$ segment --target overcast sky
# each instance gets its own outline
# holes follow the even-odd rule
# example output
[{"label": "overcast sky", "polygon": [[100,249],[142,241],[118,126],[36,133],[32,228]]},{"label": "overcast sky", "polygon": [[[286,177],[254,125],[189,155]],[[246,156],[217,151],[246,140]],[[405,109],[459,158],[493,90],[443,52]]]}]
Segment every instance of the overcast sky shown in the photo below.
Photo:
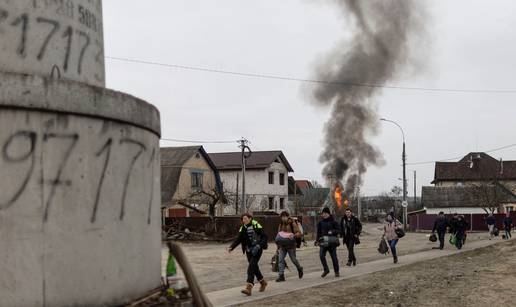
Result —
[{"label": "overcast sky", "polygon": [[[329,0],[151,0],[104,0],[105,55],[165,63],[235,71],[307,78],[313,76],[314,63],[337,43],[351,36],[348,23]],[[140,97],[155,105],[161,112],[162,133],[164,138],[212,140],[236,140],[243,136],[249,139],[253,150],[282,150],[293,167],[296,179],[316,179],[322,182],[319,156],[322,148],[323,126],[329,115],[329,110],[312,107],[302,88],[308,86],[296,82],[251,78],[120,62],[106,59],[107,86]],[[516,40],[514,36],[516,2],[508,0],[483,1],[479,0],[427,0],[429,15],[427,23],[428,44],[418,46],[417,53],[425,56],[425,68],[416,75],[393,81],[391,85],[434,88],[499,89],[516,89]],[[398,121],[406,131],[408,163],[445,159],[516,143],[516,94],[450,93],[385,89],[376,98],[379,116]],[[383,151],[385,166],[369,168],[364,180],[363,193],[374,195],[401,183],[401,134],[396,126],[383,124],[379,135],[371,137],[371,141]],[[409,196],[413,195],[413,170],[418,171],[418,196],[422,185],[429,185],[433,177],[434,163],[407,167]],[[219,145],[205,144],[206,151],[212,152],[237,150],[237,143]],[[516,159],[516,147],[491,153],[495,158]],[[181,146],[186,144],[163,142],[161,146]]]}]

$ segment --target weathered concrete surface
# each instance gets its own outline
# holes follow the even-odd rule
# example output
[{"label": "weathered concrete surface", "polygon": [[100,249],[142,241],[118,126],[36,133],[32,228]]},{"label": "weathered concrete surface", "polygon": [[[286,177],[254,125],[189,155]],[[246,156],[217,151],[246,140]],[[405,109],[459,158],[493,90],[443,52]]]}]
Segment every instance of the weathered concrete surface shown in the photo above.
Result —
[{"label": "weathered concrete surface", "polygon": [[0,71],[13,72],[50,76],[54,69],[54,75],[99,86],[105,86],[104,49],[103,36],[102,5],[101,0],[0,0]]},{"label": "weathered concrete surface", "polygon": [[36,77],[26,77],[10,74],[0,74],[0,84],[0,306],[91,306],[118,305],[160,285],[160,247],[159,114],[155,108],[133,97],[68,81],[51,81]]},{"label": "weathered concrete surface", "polygon": [[0,72],[0,106],[4,108],[21,108],[57,112],[67,114],[76,114],[108,119],[137,126],[152,131],[160,136],[160,119],[158,110],[149,103],[129,95],[114,91],[77,82],[17,74]]}]

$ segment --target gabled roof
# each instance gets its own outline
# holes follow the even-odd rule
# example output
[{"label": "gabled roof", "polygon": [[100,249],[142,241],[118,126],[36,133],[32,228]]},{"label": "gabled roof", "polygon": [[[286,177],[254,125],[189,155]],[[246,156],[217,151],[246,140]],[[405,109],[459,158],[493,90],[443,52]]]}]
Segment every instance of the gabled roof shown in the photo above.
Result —
[{"label": "gabled roof", "polygon": [[[440,187],[422,187],[422,203],[425,208],[441,208],[464,207],[479,207],[478,193],[479,195],[478,187],[470,186]],[[516,202],[516,196],[507,188],[500,184],[493,184],[495,185],[485,187],[485,191],[481,191],[481,193],[489,193],[489,198],[496,199],[501,203],[509,203]]]},{"label": "gabled roof", "polygon": [[458,162],[436,162],[434,179],[433,183],[441,181],[475,181],[498,180],[516,180],[516,161],[499,161],[485,153],[477,153],[473,152],[468,154]]},{"label": "gabled roof", "polygon": [[302,196],[303,194],[303,189],[300,189],[298,185],[297,187],[297,182],[294,178],[293,176],[289,176],[288,179],[288,193],[289,195],[293,195]]},{"label": "gabled roof", "polygon": [[[294,171],[286,158],[282,152],[283,151],[255,151],[257,152],[252,152],[251,156],[247,159],[246,164],[246,169],[266,169],[270,167],[274,161],[278,161],[284,164],[289,172],[293,172]],[[242,166],[241,165],[241,152],[228,152],[224,153],[210,153],[209,155],[212,160],[216,166],[218,170],[240,170]]]},{"label": "gabled roof", "polygon": [[313,188],[313,187],[312,183],[308,180],[296,180],[296,184],[298,189],[306,189]]},{"label": "gabled roof", "polygon": [[182,169],[185,163],[197,154],[200,154],[206,161],[214,172],[217,183],[217,188],[221,190],[220,183],[220,178],[217,170],[213,162],[202,146],[190,146],[186,147],[170,147],[160,148],[160,152],[161,156],[160,160],[161,166],[161,197],[162,203],[167,203],[171,201],[177,189]]}]

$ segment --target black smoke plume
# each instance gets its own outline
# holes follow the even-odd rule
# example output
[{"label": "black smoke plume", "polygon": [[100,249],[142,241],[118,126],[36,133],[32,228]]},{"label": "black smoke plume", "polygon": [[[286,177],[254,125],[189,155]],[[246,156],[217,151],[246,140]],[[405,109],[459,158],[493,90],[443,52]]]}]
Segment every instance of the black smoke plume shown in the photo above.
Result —
[{"label": "black smoke plume", "polygon": [[377,107],[375,96],[382,88],[378,86],[396,79],[404,67],[412,61],[409,52],[413,39],[423,32],[424,9],[419,1],[411,0],[333,0],[352,25],[353,36],[351,40],[337,46],[329,55],[322,58],[316,69],[317,79],[331,82],[318,84],[312,91],[314,104],[333,107],[331,117],[325,126],[325,147],[320,159],[324,163],[323,176],[332,183],[345,181],[344,191],[348,197],[352,193],[357,182],[361,185],[361,178],[369,166],[383,164],[382,153],[367,140],[377,134],[379,129],[379,119],[376,111]]}]

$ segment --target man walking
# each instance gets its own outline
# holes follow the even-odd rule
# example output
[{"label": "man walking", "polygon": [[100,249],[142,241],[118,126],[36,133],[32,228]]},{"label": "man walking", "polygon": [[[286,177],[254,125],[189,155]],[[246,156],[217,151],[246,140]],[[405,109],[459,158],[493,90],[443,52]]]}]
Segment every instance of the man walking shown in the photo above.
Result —
[{"label": "man walking", "polygon": [[513,223],[511,216],[510,217],[510,212],[507,212],[505,218],[504,216],[503,225],[504,223],[505,237],[506,239],[510,239],[512,236],[511,234],[511,230]]},{"label": "man walking", "polygon": [[494,216],[491,212],[485,220],[486,223],[488,227],[489,231],[489,240],[491,240],[494,236],[494,230],[496,222],[496,218]]},{"label": "man walking", "polygon": [[340,231],[340,227],[338,223],[334,219],[330,212],[330,208],[325,207],[322,212],[322,219],[317,225],[317,235],[315,243],[317,245],[320,247],[320,260],[323,267],[323,274],[320,276],[323,278],[327,276],[330,271],[326,259],[326,255],[329,251],[331,257],[334,270],[335,274],[335,278],[340,276],[339,269],[339,263],[336,250],[340,243],[338,237]]},{"label": "man walking", "polygon": [[341,232],[343,237],[343,241],[347,248],[348,252],[348,259],[347,266],[356,266],[356,259],[354,251],[354,245],[360,244],[359,237],[362,230],[362,225],[358,218],[353,215],[351,209],[347,208],[345,211],[345,216],[341,220]]},{"label": "man walking", "polygon": [[444,247],[446,230],[450,225],[444,214],[445,213],[441,211],[438,216],[434,223],[434,224],[432,232],[433,235],[437,231],[439,242],[440,243],[439,248],[441,251]]}]

